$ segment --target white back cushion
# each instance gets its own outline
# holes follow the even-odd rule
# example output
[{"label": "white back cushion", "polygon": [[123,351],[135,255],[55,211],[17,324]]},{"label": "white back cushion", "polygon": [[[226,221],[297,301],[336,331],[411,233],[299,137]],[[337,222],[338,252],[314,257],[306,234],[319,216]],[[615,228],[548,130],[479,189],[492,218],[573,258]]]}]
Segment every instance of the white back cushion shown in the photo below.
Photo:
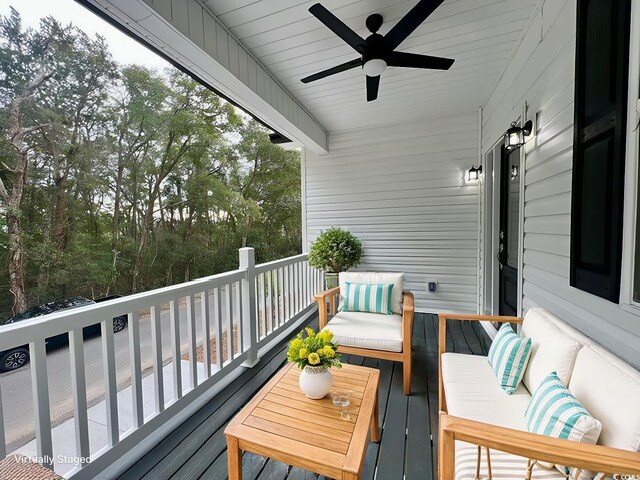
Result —
[{"label": "white back cushion", "polygon": [[575,397],[579,400],[592,416],[602,422],[602,431],[597,444],[633,451],[640,451],[640,372],[611,353],[598,345],[590,345],[579,350],[568,388]]},{"label": "white back cushion", "polygon": [[521,331],[521,335],[531,339],[532,343],[529,362],[523,377],[523,382],[530,392],[534,392],[539,385],[551,372],[555,371],[566,386],[570,378],[577,354],[582,345],[577,339],[572,336],[563,328],[559,328],[557,324],[560,320],[549,312],[541,308],[532,308],[526,314]]},{"label": "white back cushion", "polygon": [[367,284],[393,284],[391,307],[392,312],[398,314],[402,314],[402,307],[404,284],[403,273],[386,273],[364,272],[340,272],[339,277],[340,295],[343,299],[347,281],[352,283]]}]

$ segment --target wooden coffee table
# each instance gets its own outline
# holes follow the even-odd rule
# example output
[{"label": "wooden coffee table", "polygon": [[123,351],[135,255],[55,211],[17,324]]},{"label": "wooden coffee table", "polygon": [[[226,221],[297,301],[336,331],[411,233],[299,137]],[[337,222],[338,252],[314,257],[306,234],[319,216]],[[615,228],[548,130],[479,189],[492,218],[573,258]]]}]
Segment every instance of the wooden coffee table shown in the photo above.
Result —
[{"label": "wooden coffee table", "polygon": [[372,441],[378,442],[380,435],[378,423],[378,398],[379,370],[346,364],[340,369],[331,369],[333,380],[332,390],[352,392],[351,405],[348,409],[348,418],[342,418],[340,408],[333,405],[330,396],[317,400],[308,399],[300,390],[298,384],[300,370],[292,364],[288,364],[273,377],[236,416],[224,430],[227,437],[229,480],[238,480],[242,479],[242,451],[248,451],[335,479],[354,480],[360,477],[367,447],[368,433],[370,428]]}]

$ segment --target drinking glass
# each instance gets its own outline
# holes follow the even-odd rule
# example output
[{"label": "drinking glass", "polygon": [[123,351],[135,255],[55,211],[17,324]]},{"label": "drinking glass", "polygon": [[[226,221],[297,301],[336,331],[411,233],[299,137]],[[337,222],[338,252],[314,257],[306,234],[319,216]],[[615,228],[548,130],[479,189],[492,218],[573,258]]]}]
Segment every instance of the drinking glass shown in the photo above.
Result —
[{"label": "drinking glass", "polygon": [[341,417],[344,418],[349,418],[348,409],[350,405],[351,399],[351,392],[341,392],[340,395],[340,405],[342,408]]},{"label": "drinking glass", "polygon": [[331,393],[331,397],[333,405],[337,407],[340,407],[341,405],[341,393],[336,391],[332,391]]}]

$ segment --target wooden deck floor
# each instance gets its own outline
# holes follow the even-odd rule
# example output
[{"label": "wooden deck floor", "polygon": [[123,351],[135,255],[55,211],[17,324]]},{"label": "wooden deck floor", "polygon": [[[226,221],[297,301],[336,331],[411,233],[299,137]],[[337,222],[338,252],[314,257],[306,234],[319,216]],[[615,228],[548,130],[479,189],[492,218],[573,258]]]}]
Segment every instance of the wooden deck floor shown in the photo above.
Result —
[{"label": "wooden deck floor", "polygon": [[[381,442],[377,444],[369,443],[362,480],[430,480],[434,478],[437,440],[437,342],[438,334],[437,316],[418,314],[414,321],[412,395],[408,397],[402,393],[402,365],[392,362],[352,356],[342,356],[348,363],[363,365],[380,369],[380,424],[382,428]],[[227,459],[224,428],[237,412],[284,363],[286,343],[284,342],[264,356],[256,367],[247,371],[185,423],[164,439],[152,450],[119,478],[125,480],[227,479]],[[326,480],[317,475],[251,454],[246,453],[243,458],[243,479],[260,480]],[[485,354],[488,337],[477,327],[468,322],[452,322],[448,329],[448,350],[462,353]]]}]

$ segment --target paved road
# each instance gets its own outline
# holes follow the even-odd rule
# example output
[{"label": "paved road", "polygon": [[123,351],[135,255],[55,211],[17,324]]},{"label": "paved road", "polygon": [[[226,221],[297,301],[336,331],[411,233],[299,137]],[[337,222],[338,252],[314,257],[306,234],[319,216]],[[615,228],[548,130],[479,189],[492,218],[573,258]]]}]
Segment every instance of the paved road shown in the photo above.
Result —
[{"label": "paved road", "polygon": [[[31,372],[28,366],[12,372],[0,374],[4,412],[6,440],[9,452],[18,448],[34,438],[33,407],[31,385]],[[71,392],[70,357],[67,346],[48,352],[47,356],[50,399],[53,427],[74,416]],[[85,363],[88,401],[90,406],[99,402],[104,396],[104,382],[101,340],[99,336],[85,340]],[[117,374],[119,389],[123,388],[130,383],[129,346],[128,328],[114,335]],[[142,316],[140,320],[141,355],[143,372],[149,373],[152,365],[151,337],[150,320],[149,316]],[[163,349],[163,357],[167,362],[171,357],[170,318],[168,311],[161,311],[161,325]],[[186,309],[183,304],[180,308],[180,336],[184,352],[187,347],[187,330]],[[199,316],[199,299],[196,299],[197,334],[200,345],[201,339]],[[188,378],[183,378],[184,389],[188,386]]]}]

